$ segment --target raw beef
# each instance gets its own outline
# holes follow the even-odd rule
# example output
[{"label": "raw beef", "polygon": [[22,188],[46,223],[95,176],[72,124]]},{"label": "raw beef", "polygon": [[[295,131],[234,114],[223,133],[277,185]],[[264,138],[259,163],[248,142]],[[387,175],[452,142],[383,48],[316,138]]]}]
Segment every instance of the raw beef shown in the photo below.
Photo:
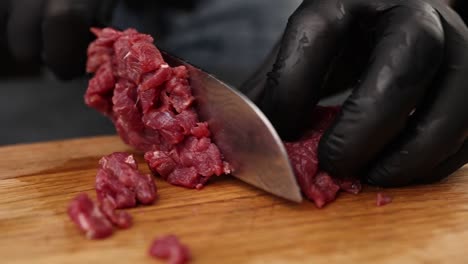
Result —
[{"label": "raw beef", "polygon": [[335,200],[338,193],[341,190],[355,194],[359,193],[362,187],[358,180],[350,179],[335,179],[327,173],[320,170],[317,152],[320,140],[323,134],[332,123],[340,109],[336,107],[319,107],[315,109],[311,119],[311,126],[309,131],[305,133],[301,139],[295,142],[285,142],[286,149],[298,182],[303,193],[306,197],[313,201],[318,208],[321,208],[327,204]]},{"label": "raw beef", "polygon": [[[210,139],[211,134],[207,123],[200,122],[194,107],[195,103],[191,91],[187,69],[183,66],[173,68],[166,63],[158,49],[154,46],[152,37],[130,29],[121,32],[110,28],[91,30],[98,38],[90,45],[88,51],[87,72],[94,73],[85,96],[85,103],[111,118],[121,138],[128,144],[145,153],[144,157],[153,173],[160,176],[171,184],[192,188],[202,188],[213,175],[227,174],[231,172],[229,165],[224,161],[218,148]],[[298,181],[305,196],[314,201],[317,207],[322,207],[336,198],[338,191],[343,190],[355,194],[360,192],[361,186],[359,181],[351,179],[335,179],[320,169],[317,157],[317,149],[321,136],[332,122],[338,112],[338,108],[330,108],[318,107],[310,120],[312,124],[311,129],[298,142],[286,142],[285,144]],[[96,187],[104,189],[107,196],[111,197],[118,208],[133,207],[139,198],[134,198],[125,183],[112,177],[108,171],[99,173]],[[106,182],[107,186],[101,186],[101,181]]]},{"label": "raw beef", "polygon": [[132,224],[132,216],[126,212],[119,209],[135,207],[139,203],[147,205],[153,203],[157,197],[156,187],[151,176],[141,174],[138,170],[138,166],[132,154],[117,152],[101,158],[99,162],[100,166],[96,176],[96,183],[95,187],[99,205],[97,205],[89,198],[87,194],[80,194],[71,202],[68,209],[68,213],[70,217],[75,223],[86,235],[90,239],[95,239],[104,238],[111,235],[113,231],[113,225],[122,229],[129,228]]},{"label": "raw beef", "polygon": [[380,207],[383,206],[384,206],[392,202],[392,197],[387,195],[383,193],[379,193],[377,194],[376,205]]},{"label": "raw beef", "polygon": [[124,229],[131,227],[133,221],[131,215],[124,211],[117,211],[116,208],[115,204],[113,203],[109,200],[103,200],[100,205],[101,210],[107,218],[110,221],[116,226],[119,228]]},{"label": "raw beef", "polygon": [[191,254],[189,250],[185,245],[181,244],[177,237],[173,235],[168,235],[154,240],[150,247],[149,254],[156,258],[160,258],[166,260],[168,264],[181,264],[188,263],[191,259]]},{"label": "raw beef", "polygon": [[[200,121],[194,107],[194,98],[191,91],[187,69],[183,66],[173,68],[166,63],[158,49],[154,46],[152,37],[130,29],[121,32],[110,28],[98,29],[93,27],[92,31],[98,38],[89,45],[88,52],[87,71],[95,74],[89,83],[85,98],[86,104],[107,116],[112,120],[121,138],[135,149],[146,152],[145,157],[152,171],[172,184],[192,188],[201,188],[213,175],[230,174],[229,164],[225,163],[218,148],[211,140],[208,124]],[[116,203],[119,206],[126,207],[131,206],[135,203],[124,192]],[[102,177],[107,179],[108,175],[103,174]]]},{"label": "raw beef", "polygon": [[72,220],[79,228],[85,235],[88,239],[100,239],[108,237],[113,234],[113,228],[112,224],[106,217],[97,205],[90,199],[88,195],[83,193],[78,195],[77,197],[73,199],[68,208],[68,215]]},{"label": "raw beef", "polygon": [[117,209],[135,207],[138,202],[146,205],[151,204],[157,199],[157,189],[151,176],[141,174],[138,170],[138,166],[133,156],[126,153],[117,152],[104,157],[99,161],[100,167],[97,174],[95,187],[98,199],[101,204],[112,207]]}]

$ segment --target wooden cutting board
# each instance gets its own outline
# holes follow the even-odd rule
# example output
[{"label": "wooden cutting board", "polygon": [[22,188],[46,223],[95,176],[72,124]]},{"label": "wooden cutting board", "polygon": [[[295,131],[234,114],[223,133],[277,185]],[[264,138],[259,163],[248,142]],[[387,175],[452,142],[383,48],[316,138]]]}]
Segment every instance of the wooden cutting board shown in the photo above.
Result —
[{"label": "wooden cutting board", "polygon": [[[234,179],[226,177],[218,179],[201,191],[189,190],[171,186],[156,178],[160,198],[154,206],[130,209],[135,221],[133,229],[115,232],[114,237],[101,241],[90,241],[85,239],[65,214],[69,200],[82,191],[94,195],[93,183],[99,158],[112,152],[130,150],[116,137],[112,136],[6,147],[0,149],[0,263],[113,263],[160,263],[147,256],[147,248],[154,237],[170,233],[178,235],[192,250],[195,263],[441,263],[468,263],[468,167],[464,168],[444,182],[433,185],[386,190],[395,199],[392,204],[380,208],[375,206],[377,189],[366,187],[361,195],[342,194],[335,203],[321,210],[317,209],[309,202],[294,204],[271,196]],[[137,155],[143,170],[148,171],[141,159],[141,155]]]}]

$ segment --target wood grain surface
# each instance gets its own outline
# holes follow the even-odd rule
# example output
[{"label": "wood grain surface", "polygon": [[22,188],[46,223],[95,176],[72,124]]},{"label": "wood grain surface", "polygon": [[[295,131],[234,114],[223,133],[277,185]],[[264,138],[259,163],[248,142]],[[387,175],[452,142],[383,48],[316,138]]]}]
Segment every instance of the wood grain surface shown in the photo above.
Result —
[{"label": "wood grain surface", "polygon": [[[468,167],[462,169],[446,181],[434,185],[385,190],[395,199],[392,204],[380,208],[375,206],[377,189],[366,187],[363,193],[356,196],[342,193],[337,201],[324,209],[318,210],[309,202],[294,204],[274,197],[251,187],[233,178],[226,177],[217,179],[203,190],[197,191],[173,187],[156,178],[160,198],[155,205],[129,210],[135,221],[133,228],[115,233],[111,238],[101,241],[88,241],[71,222],[66,214],[67,203],[81,191],[95,196],[93,185],[98,159],[102,156],[112,152],[129,150],[116,136],[94,138],[6,147],[0,148],[0,257],[0,263],[161,263],[148,257],[147,248],[154,237],[170,233],[178,235],[192,250],[195,263],[439,263],[468,263]],[[141,155],[137,155],[142,170],[149,171],[141,160]]]}]

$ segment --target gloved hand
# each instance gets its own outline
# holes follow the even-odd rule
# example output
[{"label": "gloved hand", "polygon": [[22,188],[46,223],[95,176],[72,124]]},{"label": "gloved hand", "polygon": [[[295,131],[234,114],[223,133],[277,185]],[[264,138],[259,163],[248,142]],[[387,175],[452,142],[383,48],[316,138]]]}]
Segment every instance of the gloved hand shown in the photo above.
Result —
[{"label": "gloved hand", "polygon": [[281,43],[255,77],[246,83],[241,90],[257,103],[273,123],[283,138],[292,139],[303,131],[303,125],[322,95],[338,90],[353,88],[352,95],[346,100],[336,121],[323,137],[319,147],[319,159],[322,167],[336,177],[365,176],[370,183],[386,187],[400,186],[421,182],[430,182],[444,178],[468,162],[468,29],[458,15],[440,0],[305,0],[290,19]]},{"label": "gloved hand", "polygon": [[43,63],[48,67],[61,79],[70,79],[85,72],[86,50],[91,38],[89,30],[91,26],[104,23],[110,17],[113,0],[3,0],[0,4],[0,41],[6,45],[14,59],[23,63],[39,65]]},{"label": "gloved hand", "polygon": [[445,0],[446,2],[450,2],[449,3],[452,7],[461,17],[465,22],[466,24],[468,21],[468,2],[464,0]]}]

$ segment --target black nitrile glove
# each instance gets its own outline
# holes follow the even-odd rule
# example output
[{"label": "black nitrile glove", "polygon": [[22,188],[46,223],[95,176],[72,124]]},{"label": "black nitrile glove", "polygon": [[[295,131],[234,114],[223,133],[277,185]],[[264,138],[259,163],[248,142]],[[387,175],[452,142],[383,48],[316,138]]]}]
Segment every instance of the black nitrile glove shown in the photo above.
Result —
[{"label": "black nitrile glove", "polygon": [[450,2],[450,4],[454,10],[458,13],[465,22],[466,24],[468,21],[468,1],[464,0],[445,0]]},{"label": "black nitrile glove", "polygon": [[335,123],[324,135],[319,146],[319,160],[323,169],[338,177],[365,176],[370,183],[386,187],[400,186],[421,182],[431,182],[446,177],[468,162],[468,29],[458,15],[440,0],[305,0],[291,18],[279,47],[255,76],[242,87],[242,91],[255,101],[270,119],[284,139],[293,139],[301,133],[312,110],[322,96],[340,90],[353,87],[352,95],[346,100]]},{"label": "black nitrile glove", "polygon": [[4,36],[0,37],[14,59],[24,64],[35,65],[45,64],[50,69],[61,79],[70,79],[84,73],[87,47],[91,39],[89,28],[94,25],[98,25],[107,20],[111,13],[112,0],[2,0],[0,4],[0,33]]}]

